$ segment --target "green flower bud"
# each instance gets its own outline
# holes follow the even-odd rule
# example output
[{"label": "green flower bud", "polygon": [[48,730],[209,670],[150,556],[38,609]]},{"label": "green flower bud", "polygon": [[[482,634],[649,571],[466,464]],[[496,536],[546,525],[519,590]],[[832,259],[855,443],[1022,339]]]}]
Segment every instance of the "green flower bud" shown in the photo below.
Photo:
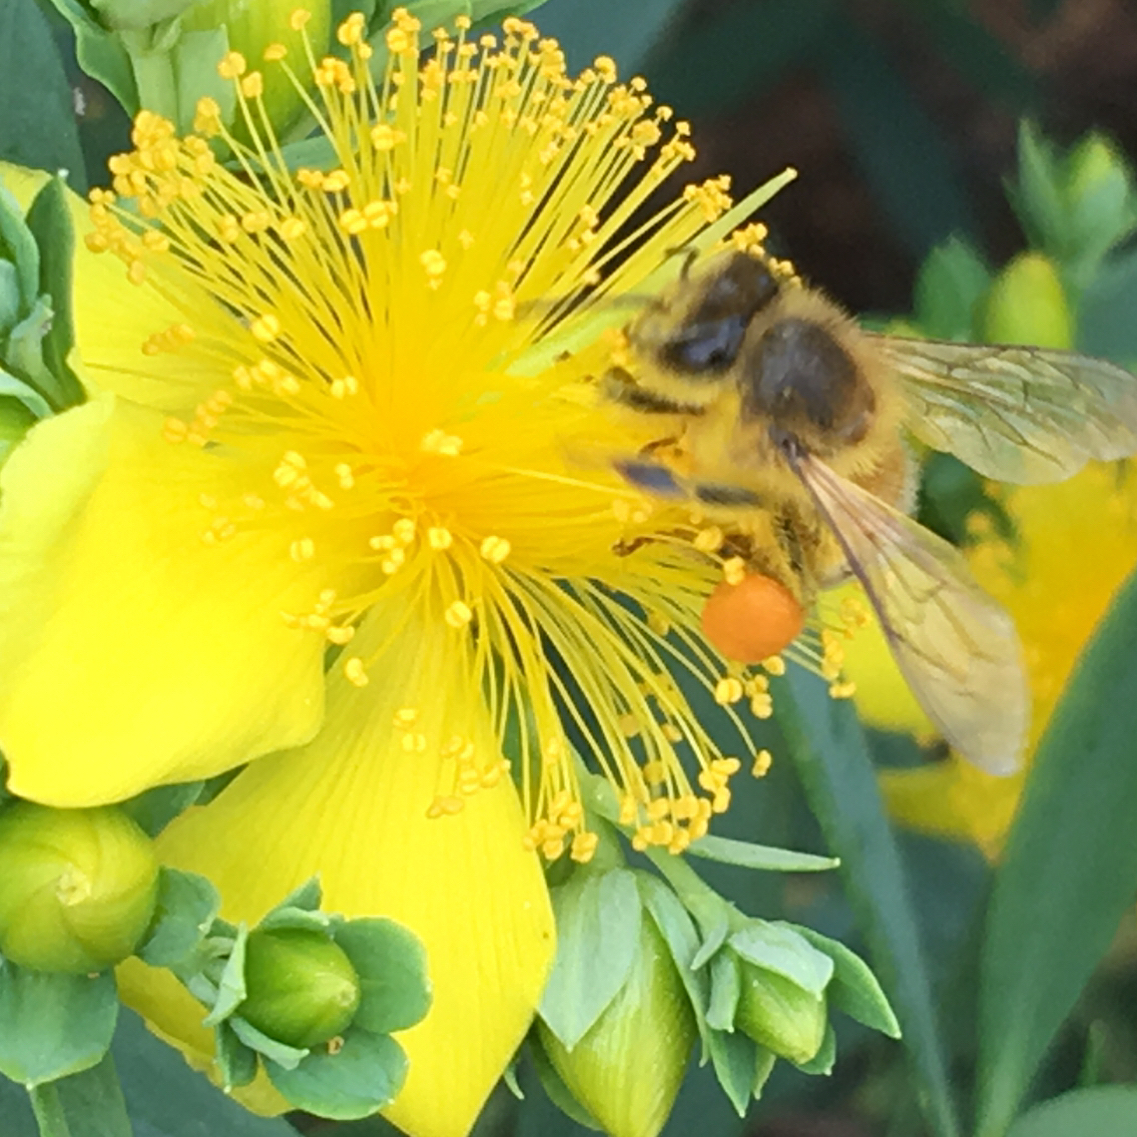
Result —
[{"label": "green flower bud", "polygon": [[652,919],[645,913],[642,920],[639,949],[626,982],[596,1022],[570,1052],[539,1019],[538,1030],[545,1052],[569,1091],[612,1137],[655,1137],[666,1122],[679,1089],[696,1033],[695,1018],[673,958]]},{"label": "green flower bud", "polygon": [[1065,194],[1068,205],[1074,208],[1102,193],[1109,199],[1128,196],[1133,190],[1129,167],[1121,153],[1102,135],[1093,133],[1082,138],[1067,158]]},{"label": "green flower bud", "polygon": [[775,1054],[798,1064],[807,1062],[817,1054],[824,1040],[827,1023],[827,1006],[825,997],[813,995],[783,976],[743,961],[741,965],[741,993],[735,1016],[735,1028]]},{"label": "green flower bud", "polygon": [[[282,46],[293,63],[292,69],[299,77],[306,77],[309,71],[306,62],[297,68],[296,60],[306,60],[303,35],[291,27],[290,18],[299,6],[310,15],[303,32],[312,44],[317,59],[325,54],[331,38],[332,10],[330,0],[269,0],[204,0],[187,13],[180,23],[183,33],[202,32],[224,27],[227,35],[228,49],[244,56],[250,70],[260,70],[263,80],[263,92],[260,99],[278,135],[295,122],[304,106],[303,100],[284,67],[275,62],[265,62],[265,48]],[[243,138],[245,125],[239,114],[229,125]],[[213,74],[202,77],[213,82]],[[213,59],[210,64],[215,69],[217,60]],[[207,85],[203,84],[201,93],[205,93]]]},{"label": "green flower bud", "polygon": [[349,957],[331,938],[317,931],[295,928],[277,928],[252,930],[246,945],[245,981],[248,994],[236,1012],[265,1035],[296,1048],[310,1048],[340,1035],[350,1025],[361,1000],[360,979]]},{"label": "green flower bud", "polygon": [[1067,349],[1073,345],[1074,332],[1070,310],[1062,283],[1053,262],[1042,253],[1024,252],[1012,259],[997,277],[986,299],[983,315],[983,336],[989,343],[1026,344],[1044,347]]},{"label": "green flower bud", "polygon": [[150,840],[131,818],[117,808],[58,810],[19,801],[0,811],[0,952],[14,963],[35,970],[86,973],[101,971],[129,957],[145,933],[155,910],[159,869]]}]

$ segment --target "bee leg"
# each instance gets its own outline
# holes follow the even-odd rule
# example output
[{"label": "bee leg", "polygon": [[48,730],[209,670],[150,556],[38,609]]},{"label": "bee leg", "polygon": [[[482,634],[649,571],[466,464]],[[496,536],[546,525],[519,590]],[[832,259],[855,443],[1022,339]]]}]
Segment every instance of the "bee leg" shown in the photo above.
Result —
[{"label": "bee leg", "polygon": [[[690,495],[687,487],[672,471],[662,464],[648,460],[627,459],[614,462],[614,468],[628,483],[653,496],[675,500],[687,499]],[[668,444],[674,440],[665,440]]]},{"label": "bee leg", "polygon": [[710,483],[695,483],[691,490],[696,500],[702,504],[724,507],[756,508],[763,506],[764,498],[760,493],[745,487],[730,484]]},{"label": "bee leg", "polygon": [[613,368],[601,378],[601,392],[607,400],[644,414],[699,415],[705,412],[703,407],[674,401],[640,387],[628,372],[620,368]]}]

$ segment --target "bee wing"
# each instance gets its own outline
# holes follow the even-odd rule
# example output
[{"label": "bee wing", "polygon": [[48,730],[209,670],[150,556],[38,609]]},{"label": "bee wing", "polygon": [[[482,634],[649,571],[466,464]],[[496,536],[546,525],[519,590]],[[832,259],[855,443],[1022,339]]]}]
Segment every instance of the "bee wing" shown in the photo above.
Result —
[{"label": "bee wing", "polygon": [[953,454],[986,477],[1023,484],[1059,481],[1076,473],[1089,459],[1114,460],[1137,452],[1137,377],[1120,366],[1076,353],[1028,347],[963,344],[877,336],[883,354],[901,376],[910,409],[908,428],[927,445]]},{"label": "bee wing", "polygon": [[1009,774],[1019,767],[1029,722],[1029,699],[1016,631],[1007,613],[979,587],[962,555],[953,546],[851,482],[844,479],[815,459],[799,455],[792,462],[818,509],[832,529],[879,618],[894,657],[915,696],[946,739],[971,763],[993,774]]}]

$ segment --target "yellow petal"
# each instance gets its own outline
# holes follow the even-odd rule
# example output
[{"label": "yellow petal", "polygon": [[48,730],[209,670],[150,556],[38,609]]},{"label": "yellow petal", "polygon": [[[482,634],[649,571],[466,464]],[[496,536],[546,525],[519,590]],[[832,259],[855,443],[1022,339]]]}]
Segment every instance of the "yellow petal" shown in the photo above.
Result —
[{"label": "yellow petal", "polygon": [[986,774],[953,755],[949,759],[913,769],[884,770],[880,774],[880,783],[890,815],[903,825],[918,831],[953,839],[973,841],[990,859],[996,856],[1013,817],[1025,778],[1023,774],[1002,778]]},{"label": "yellow petal", "polygon": [[869,616],[869,623],[856,630],[851,639],[842,643],[844,650],[843,673],[856,684],[854,702],[864,721],[876,727],[913,734],[921,738],[935,738],[936,731],[900,673],[879,623],[859,584],[852,582],[822,595],[818,603],[819,612],[828,622],[840,626],[842,605],[852,600]]},{"label": "yellow petal", "polygon": [[[211,803],[178,818],[158,840],[163,862],[207,875],[222,891],[227,920],[253,922],[290,890],[318,873],[324,889],[324,909],[351,915],[387,915],[411,928],[424,942],[435,997],[425,1021],[399,1036],[411,1060],[408,1083],[386,1116],[415,1137],[464,1137],[529,1026],[554,952],[554,928],[546,887],[536,856],[521,847],[527,825],[510,779],[466,797],[460,813],[428,819],[428,807],[446,784],[447,766],[439,742],[460,733],[488,757],[497,753],[491,725],[478,709],[458,646],[461,633],[441,627],[406,626],[377,666],[369,687],[357,689],[332,672],[327,722],[313,744],[255,764]],[[171,1004],[136,976],[125,998],[165,1033],[194,1043],[184,1007]],[[418,710],[411,727],[395,726],[397,714]]]},{"label": "yellow petal", "polygon": [[215,514],[203,506],[200,495],[231,492],[241,470],[239,458],[164,441],[160,415],[104,396],[35,427],[0,471],[0,746],[8,759],[12,792],[55,806],[88,806],[129,797],[152,785],[215,774],[259,754],[310,739],[319,724],[322,712],[321,638],[285,625],[280,609],[310,608],[318,589],[287,556],[287,535],[240,531],[230,540],[207,546],[201,536]]}]

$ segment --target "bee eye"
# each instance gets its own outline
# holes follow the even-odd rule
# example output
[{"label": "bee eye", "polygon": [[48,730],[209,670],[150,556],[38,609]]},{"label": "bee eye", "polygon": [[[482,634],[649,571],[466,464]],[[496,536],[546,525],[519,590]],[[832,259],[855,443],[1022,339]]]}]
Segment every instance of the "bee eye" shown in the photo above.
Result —
[{"label": "bee eye", "polygon": [[735,362],[750,323],[778,294],[779,286],[764,262],[746,253],[738,252],[731,257],[726,265],[707,279],[697,299],[683,317],[678,330],[661,344],[658,351],[661,362],[670,369],[685,373],[714,375],[728,369]]},{"label": "bee eye", "polygon": [[668,340],[660,349],[660,356],[665,365],[677,371],[718,373],[731,366],[737,356],[750,318],[736,315],[719,319],[714,322],[695,324],[684,328],[681,333]]}]

